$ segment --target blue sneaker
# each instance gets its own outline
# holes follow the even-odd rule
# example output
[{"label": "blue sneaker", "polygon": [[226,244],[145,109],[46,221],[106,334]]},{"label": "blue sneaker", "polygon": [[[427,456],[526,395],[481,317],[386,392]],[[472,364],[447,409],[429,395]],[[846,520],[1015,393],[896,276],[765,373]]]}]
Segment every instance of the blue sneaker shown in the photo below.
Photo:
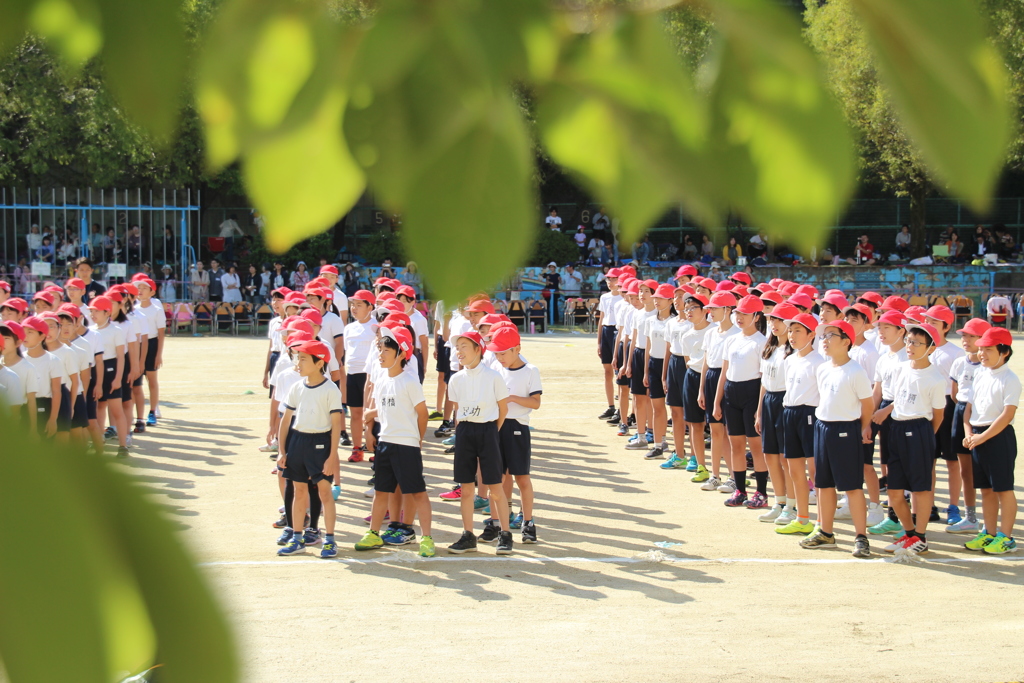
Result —
[{"label": "blue sneaker", "polygon": [[292,530],[288,528],[285,528],[277,540],[277,545],[281,546],[285,546],[291,538],[293,534]]},{"label": "blue sneaker", "polygon": [[949,505],[947,509],[947,520],[946,524],[949,525],[957,524],[962,521],[962,517],[959,510],[958,506],[954,505]]},{"label": "blue sneaker", "polygon": [[488,499],[481,497],[477,495],[474,500],[474,509],[479,510],[485,507],[489,507]]},{"label": "blue sneaker", "polygon": [[442,440],[442,445],[449,446],[454,446],[456,437],[453,433],[452,435]]},{"label": "blue sneaker", "polygon": [[321,543],[320,529],[306,528],[302,535],[302,541],[304,545],[317,545]]},{"label": "blue sneaker", "polygon": [[488,503],[478,510],[477,511],[481,514],[487,516],[491,514],[489,503]]},{"label": "blue sneaker", "polygon": [[519,513],[514,515],[510,511],[510,529],[521,529],[524,520],[523,513],[520,511]]},{"label": "blue sneaker", "polygon": [[277,552],[277,556],[286,556],[298,554],[305,552],[305,546],[302,542],[301,537],[297,534],[293,534],[293,535],[289,542]]},{"label": "blue sneaker", "polygon": [[336,557],[338,553],[336,541],[328,540],[324,544],[321,550],[320,555],[321,558],[326,559]]},{"label": "blue sneaker", "polygon": [[416,536],[413,530],[395,526],[391,526],[380,536],[386,545],[404,545],[413,542]]},{"label": "blue sneaker", "polygon": [[333,485],[331,491],[332,498],[336,501],[340,498],[341,489],[339,485]]},{"label": "blue sneaker", "polygon": [[157,425],[157,419],[154,412],[150,411],[148,414],[145,424],[150,427]]},{"label": "blue sneaker", "polygon": [[674,451],[668,460],[660,465],[660,469],[683,469],[687,460],[679,457]]},{"label": "blue sneaker", "polygon": [[653,431],[648,429],[645,433],[645,439],[647,444],[649,444],[653,443],[654,438]]},{"label": "blue sneaker", "polygon": [[690,455],[692,456],[688,456],[688,461],[685,470],[689,472],[695,472],[698,468],[698,464],[696,459],[694,455]]}]

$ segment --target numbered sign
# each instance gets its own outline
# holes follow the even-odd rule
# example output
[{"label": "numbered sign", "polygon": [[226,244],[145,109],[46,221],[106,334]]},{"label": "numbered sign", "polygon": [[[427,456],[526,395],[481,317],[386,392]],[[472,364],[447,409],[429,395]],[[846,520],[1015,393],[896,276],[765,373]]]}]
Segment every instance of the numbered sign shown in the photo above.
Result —
[{"label": "numbered sign", "polygon": [[33,262],[31,265],[31,270],[33,276],[40,277],[50,277],[52,273],[52,264],[48,262]]}]

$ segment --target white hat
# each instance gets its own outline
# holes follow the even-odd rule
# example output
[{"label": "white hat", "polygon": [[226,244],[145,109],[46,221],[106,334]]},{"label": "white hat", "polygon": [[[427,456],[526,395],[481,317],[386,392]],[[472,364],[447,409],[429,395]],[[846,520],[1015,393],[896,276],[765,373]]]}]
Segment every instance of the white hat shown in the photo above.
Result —
[{"label": "white hat", "polygon": [[548,267],[554,266],[557,267],[557,266],[556,262],[553,261],[548,264]]}]

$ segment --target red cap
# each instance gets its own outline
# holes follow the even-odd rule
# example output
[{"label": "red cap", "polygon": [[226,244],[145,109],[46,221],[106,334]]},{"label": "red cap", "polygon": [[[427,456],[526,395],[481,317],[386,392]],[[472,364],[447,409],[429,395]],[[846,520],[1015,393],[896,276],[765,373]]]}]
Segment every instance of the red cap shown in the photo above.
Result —
[{"label": "red cap", "polygon": [[293,292],[291,289],[285,286],[283,286],[272,290],[271,295],[279,295],[285,297]]},{"label": "red cap", "polygon": [[906,317],[899,311],[895,310],[891,310],[884,313],[878,320],[878,324],[887,324],[902,328],[906,323]]},{"label": "red cap", "polygon": [[491,336],[492,335],[501,329],[515,329],[518,333],[518,328],[510,320],[504,319],[491,325],[489,332]]},{"label": "red cap", "polygon": [[385,286],[390,287],[390,279],[386,277],[379,277],[374,281],[373,286],[376,287],[381,286]]},{"label": "red cap", "polygon": [[884,302],[883,298],[878,292],[868,291],[858,297],[858,301],[863,300],[869,302],[877,307],[881,307]]},{"label": "red cap", "polygon": [[332,274],[336,276],[338,275],[338,270],[335,266],[331,265],[325,265],[320,268],[319,273],[321,276],[326,273]]},{"label": "red cap", "polygon": [[0,328],[6,328],[20,341],[24,341],[25,335],[22,325],[13,321],[0,321]]},{"label": "red cap", "polygon": [[678,278],[686,276],[693,277],[698,274],[698,270],[694,266],[689,264],[686,264],[679,267],[676,272],[675,277]]},{"label": "red cap", "polygon": [[905,312],[909,306],[909,303],[904,299],[898,296],[893,295],[885,298],[880,307],[880,309],[887,310],[893,310],[901,312]]},{"label": "red cap", "polygon": [[769,291],[762,294],[759,298],[764,302],[770,302],[777,305],[783,303],[783,297],[780,293],[773,291]]},{"label": "red cap", "polygon": [[308,286],[304,288],[303,293],[304,297],[310,297],[310,296],[322,298],[326,298],[330,295],[330,291],[320,287],[315,286],[311,287],[307,285]]},{"label": "red cap", "polygon": [[845,297],[841,294],[835,293],[827,294],[821,299],[821,303],[832,305],[841,312],[848,307],[849,303]]},{"label": "red cap", "polygon": [[977,342],[977,346],[982,347],[988,347],[1000,345],[1012,346],[1013,338],[1009,330],[1001,327],[989,327]]},{"label": "red cap", "polygon": [[813,298],[817,296],[818,292],[817,288],[812,285],[808,284],[802,284],[797,287],[795,293],[800,294],[805,294],[813,299]]},{"label": "red cap", "polygon": [[325,363],[329,363],[331,357],[331,353],[329,347],[321,341],[315,340],[310,340],[302,343],[295,347],[298,352],[308,354],[319,360],[321,360]]},{"label": "red cap", "polygon": [[307,320],[312,324],[321,327],[323,322],[321,313],[314,309],[310,308],[308,309],[304,309],[299,315],[300,318]]},{"label": "red cap", "polygon": [[479,325],[494,325],[499,322],[508,321],[508,317],[501,314],[494,313],[496,314],[488,314],[483,317],[479,323]]},{"label": "red cap", "polygon": [[800,310],[795,306],[787,302],[783,302],[775,306],[772,311],[766,314],[769,317],[774,317],[786,321],[792,320],[801,314]]},{"label": "red cap", "polygon": [[911,320],[919,322],[923,322],[926,309],[920,306],[908,306],[903,312],[905,317]]},{"label": "red cap", "polygon": [[359,300],[369,304],[370,306],[375,305],[376,301],[374,294],[366,290],[359,290],[347,298],[350,300]]},{"label": "red cap", "polygon": [[11,285],[6,281],[2,280],[0,280],[0,290],[3,290],[9,293],[13,290],[11,290]]},{"label": "red cap", "polygon": [[742,298],[737,305],[736,310],[738,313],[751,314],[764,311],[764,304],[759,297],[750,295]]},{"label": "red cap", "polygon": [[88,307],[92,310],[99,310],[111,312],[113,307],[113,300],[109,297],[104,295],[95,297],[92,301],[89,302]]},{"label": "red cap", "polygon": [[59,314],[55,312],[51,311],[47,311],[40,313],[35,316],[45,320],[53,320],[59,324]]},{"label": "red cap", "polygon": [[724,280],[718,283],[711,289],[717,292],[725,292],[732,291],[736,287],[736,283],[729,280]]},{"label": "red cap", "polygon": [[111,301],[119,303],[123,301],[124,297],[122,290],[118,289],[115,287],[107,290],[106,295]]},{"label": "red cap", "polygon": [[622,271],[616,267],[611,267],[605,275],[606,278],[618,278],[622,275]]},{"label": "red cap", "polygon": [[452,335],[450,339],[453,349],[458,338],[465,338],[482,348],[483,348],[483,343],[481,335],[475,331],[468,331],[458,335]]},{"label": "red cap", "polygon": [[63,295],[63,291],[64,291],[61,287],[54,284],[52,284],[45,287],[42,291],[50,292],[59,297],[59,296]]},{"label": "red cap", "polygon": [[54,305],[55,299],[52,293],[44,290],[36,293],[32,298],[33,301],[42,300],[50,305]]},{"label": "red cap", "polygon": [[778,291],[779,291],[786,295],[792,295],[796,293],[799,287],[796,283],[790,282],[785,282],[778,287]]},{"label": "red cap", "polygon": [[709,303],[709,299],[705,295],[697,293],[692,293],[686,295],[685,300],[694,300],[700,303],[702,307],[706,307]]},{"label": "red cap", "polygon": [[923,331],[929,335],[933,341],[933,342],[941,337],[936,328],[932,325],[928,323],[923,323],[911,322],[905,325],[908,333],[914,329]]},{"label": "red cap", "polygon": [[400,326],[393,327],[386,325],[387,321],[381,327],[381,336],[393,339],[396,342],[407,359],[412,357],[414,351],[414,347],[412,337],[408,330]]},{"label": "red cap", "polygon": [[935,305],[928,309],[925,314],[926,317],[936,319],[946,323],[949,327],[953,325],[955,318],[954,312],[948,306],[939,306]]},{"label": "red cap", "polygon": [[329,280],[323,277],[318,277],[311,280],[307,283],[307,287],[311,286],[317,288],[330,288],[331,284]]},{"label": "red cap", "polygon": [[714,292],[717,286],[717,282],[713,279],[709,277],[700,278],[697,282],[698,286],[701,286]]},{"label": "red cap", "polygon": [[138,287],[145,286],[153,292],[156,292],[157,289],[154,281],[148,278],[144,278],[136,281],[136,286]]},{"label": "red cap", "polygon": [[757,290],[762,293],[773,292],[777,289],[768,283],[759,283],[749,288],[752,290]]},{"label": "red cap", "polygon": [[831,327],[842,331],[849,339],[854,340],[856,336],[852,327],[848,322],[841,320],[837,320],[829,323],[822,323],[818,325],[816,332],[819,336],[825,333],[826,329]]},{"label": "red cap", "polygon": [[69,303],[65,303],[58,308],[58,313],[67,314],[74,318],[76,320],[82,316],[82,312],[79,307],[73,304]]},{"label": "red cap", "polygon": [[634,295],[639,295],[640,281],[633,279],[627,282],[626,289],[627,294]]},{"label": "red cap", "polygon": [[133,275],[130,279],[133,283],[147,278],[148,276],[142,272],[138,272]]},{"label": "red cap", "polygon": [[490,314],[495,312],[495,308],[489,299],[482,299],[470,303],[466,310],[469,312],[482,312]]},{"label": "red cap", "polygon": [[752,278],[748,273],[740,271],[741,272],[736,272],[729,276],[729,279],[742,283],[748,286],[752,284]]},{"label": "red cap", "polygon": [[309,320],[298,316],[294,316],[295,319],[290,322],[287,326],[282,325],[282,329],[290,333],[301,331],[308,333],[312,337],[314,334],[312,324]]},{"label": "red cap", "polygon": [[627,274],[635,278],[636,276],[636,271],[634,267],[629,265],[620,267],[621,274]]},{"label": "red cap", "polygon": [[23,299],[19,297],[12,297],[0,304],[0,308],[7,307],[11,308],[20,313],[26,313],[28,310],[28,303]]},{"label": "red cap", "polygon": [[675,295],[675,286],[668,284],[660,284],[654,292],[654,298],[673,299]]},{"label": "red cap", "polygon": [[290,348],[298,346],[306,342],[315,340],[314,339],[311,333],[303,330],[289,330],[290,333],[287,339],[287,346]]},{"label": "red cap", "polygon": [[396,289],[404,283],[398,280],[393,278],[389,278],[388,281],[390,286],[392,290]]},{"label": "red cap", "polygon": [[825,291],[823,295],[820,297],[823,301],[827,297],[832,295],[836,295],[843,296],[845,299],[845,294],[841,290],[837,289],[830,289]]},{"label": "red cap", "polygon": [[414,300],[417,299],[415,289],[408,285],[400,285],[395,291],[396,296],[405,296]]},{"label": "red cap", "polygon": [[43,335],[48,335],[50,330],[48,325],[41,317],[35,316],[28,316],[21,324],[23,328],[29,328],[34,330]]},{"label": "red cap", "polygon": [[796,323],[801,325],[808,329],[808,331],[813,332],[816,330],[819,323],[810,313],[800,313],[788,321],[791,324]]},{"label": "red cap", "polygon": [[293,291],[288,293],[285,297],[285,303],[293,305],[300,306],[306,303],[306,298],[304,294],[300,292]]},{"label": "red cap", "polygon": [[870,324],[873,320],[873,310],[865,304],[856,303],[858,304],[849,305],[842,309],[842,313],[844,316],[851,311],[855,311],[865,316]]},{"label": "red cap", "polygon": [[138,296],[138,291],[137,286],[131,282],[127,282],[120,285],[124,291],[133,296]]},{"label": "red cap", "polygon": [[652,279],[648,279],[641,282],[641,287],[647,287],[653,294],[658,288],[659,284],[656,280]]},{"label": "red cap", "polygon": [[813,307],[814,303],[808,295],[804,294],[792,294],[787,301],[792,305],[809,309]]},{"label": "red cap", "polygon": [[[380,305],[384,302],[393,300],[397,300],[395,293],[391,291],[383,291],[378,294],[376,300],[376,304]],[[404,311],[404,305],[403,308]]]},{"label": "red cap", "polygon": [[390,312],[381,324],[385,326],[411,326],[411,322],[409,318],[405,313],[399,312]]},{"label": "red cap", "polygon": [[70,288],[85,289],[86,285],[85,285],[84,281],[79,278],[75,277],[76,278],[69,278],[65,283],[65,288]]},{"label": "red cap", "polygon": [[737,305],[737,301],[734,295],[730,292],[716,292],[710,299],[706,307],[734,307]]},{"label": "red cap", "polygon": [[682,292],[686,294],[692,294],[696,293],[695,288],[688,284],[684,284],[686,285],[676,286],[676,293]]},{"label": "red cap", "polygon": [[379,308],[394,313],[405,313],[405,308],[403,304],[396,299],[393,298],[389,299],[384,299],[378,298],[378,304]]},{"label": "red cap", "polygon": [[777,289],[783,284],[787,282],[783,279],[779,278],[773,278],[768,282],[771,286]]},{"label": "red cap", "polygon": [[991,326],[988,322],[979,318],[972,318],[965,323],[962,329],[958,330],[958,334],[964,334],[981,337]]},{"label": "red cap", "polygon": [[503,352],[520,345],[521,341],[518,331],[514,328],[502,328],[495,331],[491,334],[490,341],[487,346],[487,350],[494,352]]},{"label": "red cap", "polygon": [[730,291],[739,298],[745,297],[749,295],[749,291],[747,286],[738,284]]}]

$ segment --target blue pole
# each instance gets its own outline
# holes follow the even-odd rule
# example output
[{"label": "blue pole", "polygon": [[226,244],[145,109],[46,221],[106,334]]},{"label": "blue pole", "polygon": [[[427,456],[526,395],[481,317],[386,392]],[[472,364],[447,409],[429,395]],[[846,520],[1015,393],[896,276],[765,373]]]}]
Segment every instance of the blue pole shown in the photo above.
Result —
[{"label": "blue pole", "polygon": [[80,225],[81,238],[80,251],[80,255],[83,257],[89,257],[89,246],[88,241],[89,237],[88,230],[88,221],[85,216],[85,212],[83,210]]}]

